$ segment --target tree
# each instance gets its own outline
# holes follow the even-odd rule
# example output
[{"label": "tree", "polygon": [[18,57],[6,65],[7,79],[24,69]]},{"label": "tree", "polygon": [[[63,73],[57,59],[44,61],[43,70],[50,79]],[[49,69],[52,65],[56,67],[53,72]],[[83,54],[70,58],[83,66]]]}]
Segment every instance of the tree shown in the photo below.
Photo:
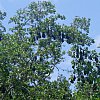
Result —
[{"label": "tree", "polygon": [[[98,100],[100,92],[99,93],[100,88],[99,87],[100,78],[99,71],[100,73],[99,62],[100,64],[99,58],[100,54],[99,54],[94,50],[89,50],[89,46],[93,44],[94,42],[95,41],[88,36],[90,23],[90,19],[76,17],[72,24],[68,26],[64,24],[62,25],[57,21],[61,20],[65,20],[66,19],[64,15],[59,15],[61,14],[56,13],[55,6],[50,3],[52,2],[48,2],[44,1],[42,2],[33,2],[27,7],[23,9],[19,9],[14,17],[10,17],[9,24],[13,24],[14,27],[11,27],[9,32],[8,33],[5,31],[5,27],[3,26],[1,21],[5,18],[6,14],[4,11],[4,13],[0,12],[0,20],[1,18],[0,25],[0,80],[0,96],[1,100],[28,100],[26,99],[33,100],[49,100],[47,99],[54,100],[79,100],[86,99],[93,100],[91,99]],[[71,45],[71,47],[68,53],[72,58],[72,64],[73,72],[70,78],[70,82],[73,83],[76,79],[77,85],[77,91],[75,92],[74,93],[72,98],[72,93],[70,89],[69,90],[70,85],[66,78],[62,76],[59,76],[57,80],[52,82],[50,80],[50,76],[51,74],[57,66],[61,62],[64,60],[63,56],[65,53],[62,49],[62,43],[65,42]]]},{"label": "tree", "polygon": [[[63,57],[62,59],[63,52],[61,52],[61,46],[62,42],[64,42],[63,32],[64,26],[59,25],[56,21],[59,19],[63,20],[65,17],[59,14],[55,14],[54,4],[53,6],[50,2],[37,2],[39,3],[32,2],[27,8],[18,10],[16,15],[10,19],[9,23],[13,23],[14,27],[10,29],[10,34],[8,33],[4,34],[2,31],[2,39],[0,42],[0,54],[1,52],[0,61],[0,74],[1,72],[0,79],[1,80],[0,87],[0,95],[2,99],[3,100],[12,99],[16,99],[20,100],[25,99],[25,100],[29,99],[32,100],[36,98],[33,95],[35,90],[36,93],[36,89],[43,88],[40,92],[38,90],[37,92],[36,99],[40,99],[42,95],[43,89],[45,89],[44,84],[45,83],[49,80],[50,75],[53,71],[53,70],[56,66],[58,64],[62,61]],[[1,14],[1,18],[3,16],[2,12]],[[41,94],[40,96],[38,95]]]},{"label": "tree", "polygon": [[[99,59],[100,57],[100,53],[97,53],[96,50],[89,50],[89,46],[93,43],[94,43],[94,40],[88,37],[85,37],[88,35],[89,31],[90,20],[86,20],[86,18],[81,18],[83,19],[77,18],[76,17],[72,25],[72,26],[77,27],[80,32],[81,33],[82,33],[84,40],[81,38],[78,39],[81,40],[77,42],[79,43],[74,44],[71,48],[68,53],[69,53],[69,54],[73,59],[71,63],[72,63],[73,73],[72,77],[71,78],[71,83],[74,83],[75,79],[77,80],[77,87],[76,85],[77,90],[76,95],[77,93],[76,100],[85,100],[83,99],[92,100],[98,100],[100,97],[100,91],[99,93],[100,89],[100,63]],[[82,41],[83,42],[81,45],[80,41]],[[83,34],[82,31],[87,33],[85,33]]]},{"label": "tree", "polygon": [[65,100],[63,99],[69,100],[73,100],[71,99],[72,97],[71,90],[69,89],[70,85],[66,79],[66,78],[61,75],[62,76],[58,76],[57,81],[56,80],[52,82],[48,81],[42,83],[44,84],[40,85],[36,86],[38,87],[34,87],[34,90],[32,90],[34,94],[34,99],[35,99],[38,100],[36,99],[41,100],[39,99],[44,100],[50,100],[48,99],[53,100]]}]

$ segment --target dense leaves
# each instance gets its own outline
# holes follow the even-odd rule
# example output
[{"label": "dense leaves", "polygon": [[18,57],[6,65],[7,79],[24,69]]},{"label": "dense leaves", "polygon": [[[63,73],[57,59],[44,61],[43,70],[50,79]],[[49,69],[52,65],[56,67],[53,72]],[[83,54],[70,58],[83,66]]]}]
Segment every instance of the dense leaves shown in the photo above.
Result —
[{"label": "dense leaves", "polygon": [[[15,16],[10,18],[9,23],[13,25],[9,30],[7,33],[5,28],[2,24],[2,19],[3,21],[6,15],[5,11],[3,14],[0,10],[0,96],[1,100],[57,100],[86,100],[84,99],[91,100],[99,100],[100,96],[100,83],[99,85],[100,79],[100,62],[99,60],[100,54],[98,53],[94,50],[89,50],[89,46],[93,44],[94,42],[95,41],[88,36],[89,33],[90,19],[76,17],[73,22],[70,26],[64,25],[66,24],[61,25],[61,24],[57,22],[60,20],[64,20],[66,19],[64,15],[59,15],[61,14],[56,13],[55,6],[50,3],[52,2],[48,2],[45,1],[41,2],[32,2],[30,5],[23,9],[18,10]],[[68,52],[69,56],[71,56],[72,60],[71,65],[72,63],[73,72],[70,78],[69,77],[70,83],[72,83],[76,82],[76,92],[72,93],[70,89],[70,85],[66,78],[62,76],[58,76],[57,80],[51,82],[50,77],[56,67],[58,69],[57,65],[61,63],[64,59],[63,56],[65,53],[62,49],[63,43],[66,43],[71,45],[71,47],[69,51]]]}]

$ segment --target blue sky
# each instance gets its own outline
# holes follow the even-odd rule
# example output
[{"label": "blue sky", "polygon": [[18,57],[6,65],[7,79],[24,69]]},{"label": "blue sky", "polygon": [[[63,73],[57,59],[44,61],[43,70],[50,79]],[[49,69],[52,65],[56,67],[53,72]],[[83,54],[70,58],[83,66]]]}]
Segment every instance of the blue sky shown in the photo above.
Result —
[{"label": "blue sky", "polygon": [[[90,32],[89,36],[95,39],[96,42],[94,46],[96,49],[96,47],[100,42],[100,0],[47,0],[45,1],[50,1],[54,4],[55,4],[57,12],[58,12],[66,16],[66,20],[65,23],[70,24],[73,20],[75,17],[76,16],[84,17],[92,19],[91,20]],[[24,8],[26,6],[31,2],[34,1],[38,1],[36,0],[0,0],[0,9],[7,12],[7,18],[6,18],[7,20],[14,15],[15,15],[16,10],[20,8]],[[61,64],[64,69],[66,66],[65,62],[64,62]],[[57,75],[57,69],[55,74],[54,72],[54,78],[53,76],[54,80]],[[70,58],[67,62],[67,65],[70,65]],[[61,72],[65,74],[67,73],[65,72]],[[39,0],[42,1],[44,0]],[[5,25],[7,25],[6,23]]]},{"label": "blue sky", "polygon": [[[72,22],[75,16],[85,17],[87,18],[91,18],[90,36],[94,38],[95,38],[96,42],[96,44],[100,43],[100,29],[99,31],[100,23],[100,12],[99,14],[100,8],[100,0],[47,0],[45,1],[50,1],[54,3],[56,7],[57,11],[58,12],[65,15],[67,19],[66,20],[65,22],[68,24]],[[1,9],[7,12],[7,16],[8,18],[14,15],[17,9],[22,8],[23,8],[29,4],[29,3],[33,1],[38,1],[36,0],[0,0],[0,9]],[[44,0],[40,0],[42,1]]]}]

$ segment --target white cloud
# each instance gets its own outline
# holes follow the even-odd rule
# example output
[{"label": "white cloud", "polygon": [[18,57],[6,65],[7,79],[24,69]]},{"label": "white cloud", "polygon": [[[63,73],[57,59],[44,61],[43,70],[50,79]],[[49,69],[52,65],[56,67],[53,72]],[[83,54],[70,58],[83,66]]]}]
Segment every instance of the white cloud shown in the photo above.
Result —
[{"label": "white cloud", "polygon": [[97,36],[95,39],[95,44],[97,48],[100,44],[100,36]]},{"label": "white cloud", "polygon": [[5,11],[5,10],[1,3],[0,4],[0,9],[1,11]]}]

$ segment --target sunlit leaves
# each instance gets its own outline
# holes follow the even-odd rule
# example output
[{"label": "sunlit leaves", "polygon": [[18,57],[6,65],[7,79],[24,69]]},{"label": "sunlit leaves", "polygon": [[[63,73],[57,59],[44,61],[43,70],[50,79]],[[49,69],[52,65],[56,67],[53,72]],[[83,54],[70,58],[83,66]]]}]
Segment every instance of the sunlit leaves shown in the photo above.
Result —
[{"label": "sunlit leaves", "polygon": [[[13,27],[9,30],[13,33],[11,34],[5,34],[2,40],[2,37],[0,37],[2,47],[0,47],[0,51],[1,55],[0,59],[0,63],[1,69],[0,67],[1,77],[0,75],[1,82],[1,90],[2,94],[1,98],[9,99],[13,98],[14,99],[29,99],[31,95],[32,95],[31,99],[35,99],[31,93],[30,95],[30,91],[33,92],[35,91],[31,91],[36,89],[35,93],[37,91],[36,98],[40,99],[44,93],[45,87],[45,82],[49,80],[50,79],[50,75],[53,71],[56,65],[60,63],[62,61],[63,57],[61,56],[65,53],[61,52],[61,46],[65,39],[65,34],[63,31],[64,27],[63,27],[57,23],[58,18],[59,19],[64,20],[65,18],[66,17],[59,14],[55,14],[55,10],[54,5],[53,5],[49,2],[34,2],[24,9],[21,9],[17,11],[17,13],[14,17],[10,18],[9,24],[13,23]],[[59,96],[59,98],[63,97],[63,95],[67,93],[63,93],[61,91],[59,88],[59,92],[51,97],[56,99],[58,93],[62,93],[61,96]],[[51,88],[55,88],[54,93],[56,93],[55,89],[57,89],[56,88],[52,86]],[[58,85],[58,80],[55,84],[56,87],[57,83]],[[38,91],[36,90],[40,88],[40,92]],[[3,83],[6,87],[2,86]],[[44,98],[48,98],[45,96],[44,94]],[[10,91],[5,91],[6,89]],[[47,91],[49,92],[49,90],[46,90]],[[42,94],[41,95],[41,96],[38,95]],[[31,87],[32,84],[32,89]],[[9,88],[12,87],[11,89]],[[6,97],[5,95],[6,92]]]},{"label": "sunlit leaves", "polygon": [[[41,100],[57,100],[72,100],[72,96],[71,92],[69,88],[70,84],[68,82],[65,77],[59,76],[57,80],[57,81],[50,82],[50,76],[59,63],[63,61],[63,56],[65,53],[62,49],[62,44],[65,43],[70,44],[71,47],[69,51],[67,52],[69,56],[71,56],[72,60],[71,65],[73,69],[73,72],[69,79],[71,83],[77,82],[77,93],[73,95],[74,100],[80,100],[80,99],[84,100],[85,97],[89,98],[89,100],[96,100],[93,98],[98,98],[99,96],[98,90],[99,91],[100,90],[99,86],[100,76],[100,54],[97,53],[96,50],[89,50],[89,46],[95,41],[88,36],[90,23],[90,19],[83,18],[77,17],[74,19],[72,24],[68,26],[64,24],[63,25],[59,23],[58,24],[59,20],[64,20],[66,19],[64,15],[59,15],[61,14],[56,13],[55,6],[51,4],[51,2],[42,1],[44,2],[40,2],[33,2],[23,9],[19,9],[16,14],[15,16],[10,18],[9,24],[14,24],[12,25],[14,26],[9,29],[11,34],[8,33],[4,34],[5,30],[5,27],[3,26],[1,20],[0,22],[0,33],[1,31],[0,38],[0,98],[10,100],[8,99],[29,100]],[[5,19],[6,13],[4,13],[0,12],[0,20]]]}]

